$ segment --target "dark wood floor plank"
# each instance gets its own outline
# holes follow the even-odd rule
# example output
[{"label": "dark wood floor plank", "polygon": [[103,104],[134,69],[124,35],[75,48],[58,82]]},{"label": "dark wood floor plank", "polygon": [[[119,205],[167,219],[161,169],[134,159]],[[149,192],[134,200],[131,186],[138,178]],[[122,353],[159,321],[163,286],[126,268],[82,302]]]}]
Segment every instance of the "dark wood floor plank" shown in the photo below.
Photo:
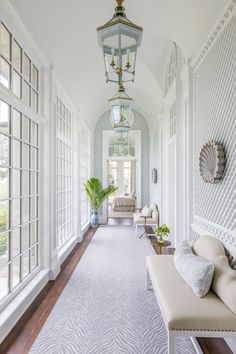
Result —
[{"label": "dark wood floor plank", "polygon": [[225,341],[221,338],[198,338],[198,341],[200,346],[204,353],[205,354],[233,354],[233,353]]}]

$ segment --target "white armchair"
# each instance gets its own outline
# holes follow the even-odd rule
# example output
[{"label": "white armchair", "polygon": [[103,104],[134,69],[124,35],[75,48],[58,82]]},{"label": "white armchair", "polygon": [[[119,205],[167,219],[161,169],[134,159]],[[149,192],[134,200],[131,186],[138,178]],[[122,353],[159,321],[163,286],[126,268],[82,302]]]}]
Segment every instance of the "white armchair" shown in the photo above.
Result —
[{"label": "white armchair", "polygon": [[[146,218],[146,225],[154,226],[154,227],[159,225],[159,210],[157,204],[151,204],[150,207],[152,208],[152,212],[151,216]],[[139,226],[143,226],[145,223],[145,221],[143,217],[142,216],[142,209],[137,209],[140,211],[138,212],[133,214],[133,225],[136,229],[136,234],[138,229]]]}]

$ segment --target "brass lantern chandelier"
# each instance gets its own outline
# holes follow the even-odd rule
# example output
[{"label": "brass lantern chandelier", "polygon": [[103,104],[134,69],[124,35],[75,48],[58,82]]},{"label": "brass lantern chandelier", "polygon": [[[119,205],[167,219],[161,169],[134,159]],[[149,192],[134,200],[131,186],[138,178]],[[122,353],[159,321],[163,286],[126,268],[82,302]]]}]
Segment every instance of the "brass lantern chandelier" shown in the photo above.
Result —
[{"label": "brass lantern chandelier", "polygon": [[107,82],[114,82],[119,83],[119,77],[122,76],[122,82],[134,81],[137,52],[138,48],[141,44],[143,29],[142,27],[138,26],[130,21],[125,14],[123,4],[124,0],[116,0],[118,6],[115,9],[115,13],[112,19],[104,25],[97,28],[99,46],[102,47],[105,66],[105,73]]},{"label": "brass lantern chandelier", "polygon": [[114,97],[109,100],[111,111],[110,120],[113,128],[120,131],[129,129],[132,126],[134,119],[132,108],[133,104],[133,100],[125,92],[124,83],[129,82],[134,82],[137,52],[138,48],[141,44],[143,28],[135,24],[128,19],[125,13],[125,9],[122,5],[125,0],[116,0],[117,6],[115,9],[115,13],[110,21],[109,21],[104,25],[97,28],[99,46],[102,48],[105,66],[105,70],[106,82],[113,82],[118,84],[118,92]]}]

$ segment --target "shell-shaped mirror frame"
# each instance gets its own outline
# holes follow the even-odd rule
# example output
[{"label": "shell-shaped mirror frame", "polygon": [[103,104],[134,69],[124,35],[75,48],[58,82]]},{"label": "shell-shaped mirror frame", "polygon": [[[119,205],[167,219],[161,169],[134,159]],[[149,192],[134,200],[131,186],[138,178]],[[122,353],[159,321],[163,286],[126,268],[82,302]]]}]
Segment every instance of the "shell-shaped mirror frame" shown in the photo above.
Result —
[{"label": "shell-shaped mirror frame", "polygon": [[214,141],[215,140],[211,140],[204,144],[200,153],[199,162],[200,175],[206,183],[219,183],[221,180],[224,172],[225,166],[225,154],[224,147],[220,144]]}]

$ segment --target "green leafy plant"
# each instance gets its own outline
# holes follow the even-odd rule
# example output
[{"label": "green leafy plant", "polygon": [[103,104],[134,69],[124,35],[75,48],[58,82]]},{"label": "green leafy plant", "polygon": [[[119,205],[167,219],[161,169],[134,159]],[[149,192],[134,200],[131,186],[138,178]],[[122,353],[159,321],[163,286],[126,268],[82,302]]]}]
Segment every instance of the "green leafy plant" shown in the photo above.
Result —
[{"label": "green leafy plant", "polygon": [[7,245],[8,241],[7,238],[7,234],[3,235],[0,238],[0,256],[5,255],[5,254],[7,250]]},{"label": "green leafy plant", "polygon": [[166,224],[162,224],[164,225],[158,226],[155,230],[155,232],[159,238],[159,242],[163,242],[165,237],[168,237],[168,235],[170,232],[170,231],[167,225]]},{"label": "green leafy plant", "polygon": [[98,210],[101,206],[104,201],[113,193],[117,190],[117,187],[111,186],[111,185],[104,189],[103,190],[102,185],[99,179],[95,178],[90,178],[85,184],[84,182],[84,187],[91,205],[92,210]]},{"label": "green leafy plant", "polygon": [[0,206],[0,232],[6,231],[7,227],[7,219],[8,221],[7,209],[4,207]]}]

